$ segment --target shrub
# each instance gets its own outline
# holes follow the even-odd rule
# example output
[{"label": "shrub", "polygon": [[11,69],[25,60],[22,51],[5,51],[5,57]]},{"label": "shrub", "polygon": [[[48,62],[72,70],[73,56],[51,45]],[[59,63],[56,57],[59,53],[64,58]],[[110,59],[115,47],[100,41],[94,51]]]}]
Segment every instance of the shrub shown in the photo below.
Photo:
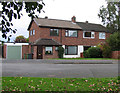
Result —
[{"label": "shrub", "polygon": [[87,50],[83,52],[83,56],[86,58],[89,58],[90,57],[89,54],[88,50]]},{"label": "shrub", "polygon": [[102,54],[104,58],[110,58],[111,57],[111,53],[112,51],[110,46],[106,44],[104,44],[103,47],[102,51],[104,52]]},{"label": "shrub", "polygon": [[84,57],[87,58],[102,58],[102,50],[98,47],[92,47],[90,48],[84,52],[83,53]]},{"label": "shrub", "polygon": [[59,46],[58,49],[58,54],[59,58],[63,58],[64,50],[65,49],[61,46]]},{"label": "shrub", "polygon": [[111,35],[110,36],[107,40],[108,45],[111,47],[112,51],[120,51],[120,47],[119,49],[120,45],[120,32],[116,32]]}]

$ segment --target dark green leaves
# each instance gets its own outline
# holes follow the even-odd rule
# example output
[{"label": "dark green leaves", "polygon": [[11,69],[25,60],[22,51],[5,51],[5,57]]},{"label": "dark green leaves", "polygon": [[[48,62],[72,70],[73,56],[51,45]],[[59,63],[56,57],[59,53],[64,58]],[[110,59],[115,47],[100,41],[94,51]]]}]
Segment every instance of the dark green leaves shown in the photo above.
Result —
[{"label": "dark green leaves", "polygon": [[[46,5],[41,1],[39,2],[2,2],[3,7],[1,8],[3,9],[2,14],[3,14],[2,17],[3,18],[2,23],[3,27],[2,28],[2,33],[3,33],[2,37],[6,39],[7,38],[6,34],[10,32],[15,33],[16,33],[17,30],[15,28],[15,30],[10,27],[13,26],[12,21],[12,19],[20,19],[22,15],[21,11],[22,11],[23,8],[27,10],[25,11],[29,14],[27,15],[32,18],[37,17],[36,13],[36,9],[40,14],[40,12],[43,7],[43,5]],[[8,39],[10,40],[11,35],[7,37],[9,38]],[[39,3],[42,2],[42,4]]]},{"label": "dark green leaves", "polygon": [[111,3],[107,3],[107,7],[102,6],[100,9],[99,14],[98,13],[99,18],[103,19],[101,20],[103,24],[104,25],[113,32],[114,31],[118,31],[120,28],[120,24],[119,26],[120,22],[120,14],[119,16],[120,9],[118,12],[119,7],[118,4],[120,4],[120,3],[116,2],[109,2]]}]

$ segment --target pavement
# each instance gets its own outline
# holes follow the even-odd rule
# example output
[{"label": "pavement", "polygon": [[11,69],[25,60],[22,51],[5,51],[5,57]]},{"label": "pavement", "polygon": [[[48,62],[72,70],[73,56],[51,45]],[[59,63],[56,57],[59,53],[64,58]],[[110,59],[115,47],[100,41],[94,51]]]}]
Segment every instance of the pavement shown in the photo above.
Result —
[{"label": "pavement", "polygon": [[[106,77],[117,77],[118,75],[118,66],[117,62],[113,60],[109,61],[107,60],[105,61],[97,60],[97,62],[101,62],[102,64],[96,64],[96,61],[94,60],[86,60],[88,61],[82,60],[3,60],[2,63],[2,76],[5,77],[43,77],[66,78],[82,78],[95,77],[99,78]],[[81,62],[82,64],[68,64],[69,62]],[[61,64],[63,62],[66,62],[67,64]],[[86,62],[86,64],[83,64],[84,63],[82,62]],[[90,64],[92,62],[95,64]],[[104,61],[105,64],[103,64]],[[59,64],[57,63],[61,63]]]},{"label": "pavement", "polygon": [[120,61],[120,60],[55,60],[49,59],[50,60],[46,59],[28,59],[16,60],[12,60],[2,59],[2,63],[34,63],[32,62],[37,63],[42,63],[46,64],[44,63],[51,64],[118,64],[118,61]]}]

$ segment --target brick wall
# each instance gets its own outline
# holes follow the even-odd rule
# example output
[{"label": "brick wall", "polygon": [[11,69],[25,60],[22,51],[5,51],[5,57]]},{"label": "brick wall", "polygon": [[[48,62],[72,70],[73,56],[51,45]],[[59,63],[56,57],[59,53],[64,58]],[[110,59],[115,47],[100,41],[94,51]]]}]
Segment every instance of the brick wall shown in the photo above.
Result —
[{"label": "brick wall", "polygon": [[113,51],[111,55],[111,58],[118,59],[119,58],[120,60],[120,51]]},{"label": "brick wall", "polygon": [[8,45],[5,45],[3,46],[4,52],[3,56],[4,54],[4,58],[6,58],[6,54],[7,50],[6,52],[7,46]]},{"label": "brick wall", "polygon": [[33,46],[33,59],[37,59],[37,46]]},{"label": "brick wall", "polygon": [[[94,46],[100,43],[101,42],[103,42],[107,39],[99,39],[99,32],[95,32],[95,38],[93,39],[83,38],[83,31],[81,30],[78,31],[78,37],[77,38],[75,37],[65,37],[65,29],[59,29],[59,36],[50,36],[50,28],[40,28],[39,25],[38,27],[34,21],[31,26],[30,31],[34,29],[35,29],[35,35],[34,36],[30,36],[30,33],[29,36],[29,42],[33,42],[38,39],[41,38],[47,38],[51,39],[51,38],[61,43],[63,44],[61,45],[81,45],[88,46],[86,45],[90,46]],[[110,34],[111,33],[106,33],[106,38],[108,38]]]},{"label": "brick wall", "polygon": [[29,52],[29,45],[22,45],[22,57],[24,60],[24,54],[28,54]]},{"label": "brick wall", "polygon": [[53,46],[53,54],[51,55],[46,55],[45,52],[45,47],[43,47],[43,59],[54,58],[58,58],[58,51],[55,50],[55,46]]}]

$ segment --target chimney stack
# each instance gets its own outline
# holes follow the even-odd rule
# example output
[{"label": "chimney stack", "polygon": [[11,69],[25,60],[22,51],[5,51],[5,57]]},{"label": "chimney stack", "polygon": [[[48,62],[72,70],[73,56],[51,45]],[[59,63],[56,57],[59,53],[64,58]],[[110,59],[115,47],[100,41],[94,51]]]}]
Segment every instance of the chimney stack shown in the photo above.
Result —
[{"label": "chimney stack", "polygon": [[88,23],[88,21],[84,22],[87,23]]},{"label": "chimney stack", "polygon": [[73,23],[76,23],[76,17],[74,15],[71,19]]}]

